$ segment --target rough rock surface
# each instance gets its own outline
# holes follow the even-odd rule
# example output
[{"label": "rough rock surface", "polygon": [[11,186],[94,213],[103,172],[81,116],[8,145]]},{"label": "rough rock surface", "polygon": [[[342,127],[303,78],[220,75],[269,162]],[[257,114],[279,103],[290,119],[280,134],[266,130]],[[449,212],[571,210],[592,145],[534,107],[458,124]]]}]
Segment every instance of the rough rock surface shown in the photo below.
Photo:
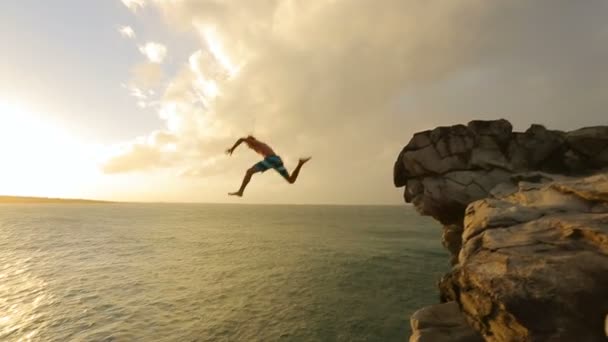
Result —
[{"label": "rough rock surface", "polygon": [[445,298],[458,301],[470,324],[489,341],[605,341],[604,318],[608,311],[608,172],[589,177],[538,184],[524,184],[499,198],[489,198],[472,203],[466,210],[465,223],[457,266],[441,282],[441,291]]},{"label": "rough rock surface", "polygon": [[456,301],[470,324],[489,341],[551,341],[556,340],[605,341],[605,322],[608,312],[608,175],[601,170],[608,167],[608,126],[590,127],[568,132],[550,130],[535,124],[523,133],[513,132],[511,124],[505,120],[491,121],[472,121],[467,126],[458,125],[417,133],[399,155],[394,168],[394,182],[396,186],[406,186],[404,197],[423,215],[430,215],[445,225],[442,243],[452,254],[453,270],[442,279],[440,286],[442,300]]},{"label": "rough rock surface", "polygon": [[524,133],[512,132],[512,125],[504,119],[494,121],[472,121],[467,126],[461,125],[446,127],[439,127],[433,130],[416,133],[400,154],[394,166],[394,183],[396,187],[406,186],[405,197],[406,202],[414,204],[421,214],[433,216],[445,225],[462,223],[466,206],[473,201],[487,197],[496,185],[509,181],[514,174],[536,171],[565,175],[585,175],[608,166],[608,126],[589,127],[569,132],[549,130],[539,125],[533,125]]},{"label": "rough rock surface", "polygon": [[408,341],[413,342],[434,342],[441,341],[464,342],[483,341],[480,335],[467,324],[464,317],[459,308],[457,303],[453,302],[438,304],[423,308],[414,313],[411,318],[411,327],[414,332]]}]

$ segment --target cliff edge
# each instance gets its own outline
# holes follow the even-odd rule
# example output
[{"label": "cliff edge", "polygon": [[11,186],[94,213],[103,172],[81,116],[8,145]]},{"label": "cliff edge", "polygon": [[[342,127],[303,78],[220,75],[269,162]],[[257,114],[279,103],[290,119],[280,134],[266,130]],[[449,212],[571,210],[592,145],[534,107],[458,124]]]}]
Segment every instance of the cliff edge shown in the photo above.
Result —
[{"label": "cliff edge", "polygon": [[[442,243],[451,253],[452,270],[439,282],[441,301],[454,304],[428,307],[412,315],[413,341],[471,341],[483,339],[490,341],[606,341],[605,320],[608,313],[608,172],[608,126],[590,127],[568,132],[547,129],[539,125],[532,125],[526,132],[513,132],[511,124],[505,120],[473,121],[466,125],[458,125],[417,133],[399,155],[394,167],[394,186],[405,186],[405,201],[413,204],[422,215],[430,215],[444,225]],[[467,322],[463,325],[446,326],[444,320],[449,316],[452,322]]]}]

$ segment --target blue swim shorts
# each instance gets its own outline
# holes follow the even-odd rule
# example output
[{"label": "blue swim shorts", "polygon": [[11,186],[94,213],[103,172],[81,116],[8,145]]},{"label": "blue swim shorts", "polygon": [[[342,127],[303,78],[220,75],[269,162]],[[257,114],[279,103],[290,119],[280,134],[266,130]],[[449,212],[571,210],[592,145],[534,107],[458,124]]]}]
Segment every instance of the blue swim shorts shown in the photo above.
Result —
[{"label": "blue swim shorts", "polygon": [[271,155],[266,157],[265,159],[255,164],[254,167],[257,170],[255,171],[264,172],[269,169],[274,169],[285,178],[289,178],[289,174],[285,167],[284,168],[283,162],[279,156],[275,155]]}]

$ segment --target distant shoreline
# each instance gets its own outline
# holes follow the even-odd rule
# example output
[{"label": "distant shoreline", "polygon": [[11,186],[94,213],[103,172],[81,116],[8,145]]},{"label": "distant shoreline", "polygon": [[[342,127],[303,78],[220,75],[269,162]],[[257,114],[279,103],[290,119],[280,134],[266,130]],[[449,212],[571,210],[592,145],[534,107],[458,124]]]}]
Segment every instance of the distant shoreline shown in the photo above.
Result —
[{"label": "distant shoreline", "polygon": [[69,204],[103,204],[116,203],[109,201],[94,200],[76,199],[49,198],[41,197],[35,197],[13,196],[0,196],[0,204],[33,204],[46,203]]},{"label": "distant shoreline", "polygon": [[[248,206],[324,206],[347,207],[403,207],[403,204],[357,204],[321,203],[257,203],[221,202],[163,202],[117,201],[92,200],[84,199],[55,198],[39,197],[17,196],[4,196],[0,195],[0,204],[130,204],[153,205],[225,205]],[[405,206],[411,206],[407,204]]]}]

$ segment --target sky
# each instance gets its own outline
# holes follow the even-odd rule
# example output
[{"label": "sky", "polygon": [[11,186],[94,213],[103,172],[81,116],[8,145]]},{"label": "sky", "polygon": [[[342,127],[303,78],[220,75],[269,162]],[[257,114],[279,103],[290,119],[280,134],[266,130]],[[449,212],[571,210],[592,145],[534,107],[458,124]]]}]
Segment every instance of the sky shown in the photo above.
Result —
[{"label": "sky", "polygon": [[[303,204],[402,204],[402,190],[392,186],[392,166],[399,152],[415,132],[477,119],[508,119],[518,131],[536,122],[554,129],[569,130],[608,123],[608,0],[419,1],[415,0],[95,0],[9,1],[0,2],[0,155],[3,161],[0,173],[0,194],[150,202],[290,203]],[[313,156],[292,186],[272,171],[255,175],[243,198],[228,197],[226,193],[237,190],[246,169],[261,159],[243,145],[230,157],[223,152],[240,137],[250,134],[267,143],[283,158],[288,169],[293,169],[300,157]]]}]

